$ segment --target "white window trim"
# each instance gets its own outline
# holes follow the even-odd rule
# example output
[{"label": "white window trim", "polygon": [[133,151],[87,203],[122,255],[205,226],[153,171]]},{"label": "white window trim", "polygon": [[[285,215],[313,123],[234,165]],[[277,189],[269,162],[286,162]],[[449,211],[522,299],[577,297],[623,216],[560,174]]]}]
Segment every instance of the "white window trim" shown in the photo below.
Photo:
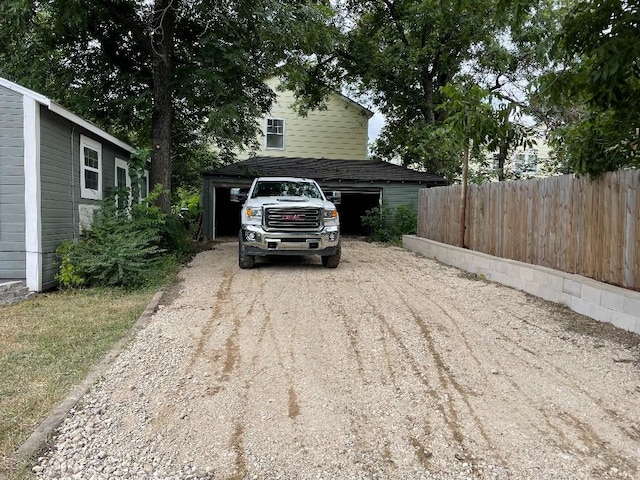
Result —
[{"label": "white window trim", "polygon": [[139,202],[141,202],[146,199],[149,195],[149,171],[150,170],[146,169],[143,172],[145,181],[146,191],[146,195],[143,197],[141,193],[139,193]]},{"label": "white window trim", "polygon": [[[96,200],[102,200],[102,147],[100,143],[81,134],[80,139],[80,171],[81,193],[81,197],[84,198]],[[84,156],[84,148],[85,146],[98,152],[98,167],[97,171],[98,175],[98,189],[90,189],[85,186],[85,176],[84,174],[85,170],[95,171],[97,170],[85,165]]]},{"label": "white window trim", "polygon": [[[267,117],[265,120],[265,150],[275,150],[284,151],[286,146],[286,122],[284,118],[272,117]],[[269,120],[275,120],[282,121],[282,148],[276,147],[268,147],[268,124]]]},{"label": "white window trim", "polygon": [[118,168],[124,169],[126,173],[125,180],[125,186],[128,190],[128,201],[127,203],[130,207],[132,198],[131,195],[131,182],[129,166],[128,162],[122,159],[115,157],[114,176],[114,186],[118,188],[117,182],[117,178]]}]

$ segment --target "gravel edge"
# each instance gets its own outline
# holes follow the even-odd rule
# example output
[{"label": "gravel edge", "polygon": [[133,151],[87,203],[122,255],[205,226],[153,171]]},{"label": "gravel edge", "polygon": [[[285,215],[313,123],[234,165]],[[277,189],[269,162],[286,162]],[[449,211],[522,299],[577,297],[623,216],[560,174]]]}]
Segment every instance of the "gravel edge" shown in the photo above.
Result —
[{"label": "gravel edge", "polygon": [[58,404],[48,416],[34,431],[30,436],[15,452],[16,464],[21,464],[34,457],[43,450],[47,442],[51,439],[54,432],[61,424],[69,412],[82,398],[103,374],[107,368],[121,352],[139,330],[147,326],[151,317],[156,311],[164,295],[164,291],[159,291],[154,295],[137,321],[122,339],[116,342],[111,349],[89,372],[84,380],[73,388],[64,400]]}]

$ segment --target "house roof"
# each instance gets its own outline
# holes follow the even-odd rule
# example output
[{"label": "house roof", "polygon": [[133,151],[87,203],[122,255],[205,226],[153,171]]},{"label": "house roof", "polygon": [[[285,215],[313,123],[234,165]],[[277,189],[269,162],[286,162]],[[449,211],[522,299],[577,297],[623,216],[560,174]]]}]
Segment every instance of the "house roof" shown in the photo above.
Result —
[{"label": "house roof", "polygon": [[377,182],[423,183],[441,185],[447,185],[446,179],[437,175],[411,170],[403,166],[398,166],[387,162],[366,160],[345,160],[302,158],[272,157],[255,157],[245,161],[203,172],[204,177],[233,177],[250,179],[260,176],[290,176],[311,178],[321,182],[334,181]]},{"label": "house roof", "polygon": [[0,77],[0,85],[23,96],[30,98],[39,103],[45,106],[51,111],[82,127],[103,139],[110,142],[131,153],[134,151],[134,148],[124,142],[109,134],[95,125],[73,113],[59,105],[49,98],[36,92],[19,85],[4,78]]}]

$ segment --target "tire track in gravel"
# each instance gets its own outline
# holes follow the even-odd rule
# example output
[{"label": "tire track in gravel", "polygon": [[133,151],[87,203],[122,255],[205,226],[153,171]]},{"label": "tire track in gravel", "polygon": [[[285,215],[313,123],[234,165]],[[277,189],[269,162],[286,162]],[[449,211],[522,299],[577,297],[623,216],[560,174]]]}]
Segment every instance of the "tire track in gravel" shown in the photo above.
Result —
[{"label": "tire track in gravel", "polygon": [[[592,426],[582,421],[577,417],[566,412],[550,417],[544,404],[524,392],[520,385],[510,378],[506,377],[507,381],[518,394],[527,400],[527,405],[538,411],[546,424],[562,442],[561,447],[567,451],[571,451],[578,455],[588,457],[599,453],[611,462],[623,467],[635,477],[638,473],[638,469],[633,463],[608,446],[606,441],[598,435]],[[519,339],[514,339],[503,331],[497,332],[494,325],[492,331],[502,339],[535,358],[536,363],[521,357],[517,358],[530,368],[549,370],[550,367],[557,375],[559,383],[585,396],[604,411],[607,416],[615,418],[615,410],[613,417],[611,410],[604,409],[602,400],[592,394],[580,384],[574,381],[570,374],[555,363],[542,357],[532,350],[521,344]],[[459,324],[446,308],[418,289],[416,293],[431,304],[435,306],[453,323],[460,336],[464,339],[463,343],[478,366],[483,365],[473,351],[466,335],[462,330]],[[564,427],[568,427],[576,433],[580,439],[589,449],[586,453],[576,448],[575,443],[568,438],[561,427],[552,424],[553,420],[559,421]],[[403,298],[407,307],[411,310],[423,333],[427,339],[431,350],[434,345],[430,333],[418,315],[409,304],[404,292],[396,289],[399,296]],[[508,311],[509,315],[518,319],[529,326],[539,328],[547,335],[555,335],[555,332],[532,323],[513,311]],[[459,393],[469,409],[473,410],[468,399],[455,380],[449,376],[453,386]],[[480,422],[479,418],[474,414],[474,419],[488,445],[492,444]],[[532,419],[531,426],[547,437],[548,432],[538,428]],[[628,437],[628,432],[618,425],[619,429]],[[449,305],[446,307],[458,312],[454,306]],[[506,466],[505,461],[501,460],[502,465]],[[547,365],[543,368],[540,364]]]},{"label": "tire track in gravel", "polygon": [[[373,286],[373,292],[370,284],[365,288],[357,284],[353,286],[358,289],[356,296],[366,302],[367,306],[372,312],[374,317],[379,323],[379,328],[386,331],[395,341],[396,345],[403,354],[405,360],[411,369],[414,375],[425,388],[425,392],[435,401],[436,407],[445,423],[451,432],[453,438],[459,446],[462,452],[466,452],[464,441],[464,436],[461,429],[457,411],[451,400],[444,404],[438,401],[440,397],[435,387],[429,383],[427,372],[422,364],[415,356],[411,350],[405,343],[401,335],[391,324],[379,307],[379,301],[382,297],[393,303],[394,298],[400,298],[397,291],[394,291],[394,296],[387,295],[385,291],[380,290],[381,283],[377,282]],[[392,267],[392,262],[382,263],[379,255],[376,262],[371,261],[372,268],[379,271],[377,278],[381,280],[385,278],[384,272]],[[441,359],[436,355],[432,354],[438,373],[441,385],[446,385],[442,371]],[[424,454],[421,459],[426,460],[428,455]],[[357,341],[353,348],[358,350]],[[421,446],[422,450],[427,449]],[[440,359],[440,365],[437,364]]]},{"label": "tire track in gravel", "polygon": [[210,318],[201,329],[200,335],[194,352],[190,357],[185,372],[190,373],[193,371],[196,361],[202,359],[204,352],[204,347],[209,341],[214,332],[214,327],[220,316],[222,309],[229,301],[229,297],[234,276],[234,271],[229,268],[224,271],[222,275],[222,280],[214,296],[214,306]]},{"label": "tire track in gravel", "polygon": [[[434,338],[421,317],[406,296],[407,290],[401,290],[396,286],[392,286],[391,289],[409,312],[418,326],[422,335],[426,341],[427,347],[434,361],[440,385],[442,388],[451,392],[450,385],[464,403],[470,415],[489,449],[504,466],[505,462],[499,453],[493,446],[494,442],[489,437],[485,428],[470,402],[466,391],[457,381],[453,375],[449,373],[449,369],[446,365],[441,354],[436,348]],[[413,287],[410,291],[412,295],[418,294],[437,308],[451,322],[462,339],[465,348],[477,366],[481,364],[459,324],[443,307]],[[446,403],[448,412],[445,417],[456,441],[465,452],[464,437],[460,427],[459,413],[451,400]],[[373,267],[380,272],[380,278],[384,278],[383,274],[386,269],[381,261]],[[378,256],[391,263],[389,253],[385,251],[385,255]],[[390,327],[384,319],[385,324]]]}]

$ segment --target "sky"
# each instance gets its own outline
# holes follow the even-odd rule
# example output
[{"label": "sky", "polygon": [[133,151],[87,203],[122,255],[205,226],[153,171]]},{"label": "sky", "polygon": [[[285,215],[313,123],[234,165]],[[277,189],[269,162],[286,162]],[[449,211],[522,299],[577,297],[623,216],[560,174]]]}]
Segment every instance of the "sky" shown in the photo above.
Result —
[{"label": "sky", "polygon": [[368,143],[370,147],[375,140],[376,140],[384,124],[384,116],[379,112],[375,112],[373,116],[369,119],[368,128]]}]

